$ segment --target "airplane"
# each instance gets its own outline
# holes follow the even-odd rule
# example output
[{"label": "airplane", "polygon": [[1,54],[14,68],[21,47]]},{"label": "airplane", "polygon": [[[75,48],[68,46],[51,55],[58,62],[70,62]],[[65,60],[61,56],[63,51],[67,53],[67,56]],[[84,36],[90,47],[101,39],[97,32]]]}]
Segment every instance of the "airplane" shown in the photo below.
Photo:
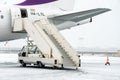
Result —
[{"label": "airplane", "polygon": [[111,10],[107,8],[99,8],[88,10],[77,12],[68,12],[74,9],[75,0],[43,0],[26,0],[24,1],[20,3],[8,5],[1,4],[0,7],[0,33],[1,31],[0,37],[0,41],[6,41],[18,39],[24,38],[28,35],[25,33],[13,32],[13,28],[14,18],[26,18],[26,17],[30,19],[31,20],[36,20],[42,18],[46,18],[50,20],[50,22],[54,24],[58,29],[60,32],[60,30],[69,29],[69,28],[84,24],[92,22],[92,17],[93,17],[100,14]]}]

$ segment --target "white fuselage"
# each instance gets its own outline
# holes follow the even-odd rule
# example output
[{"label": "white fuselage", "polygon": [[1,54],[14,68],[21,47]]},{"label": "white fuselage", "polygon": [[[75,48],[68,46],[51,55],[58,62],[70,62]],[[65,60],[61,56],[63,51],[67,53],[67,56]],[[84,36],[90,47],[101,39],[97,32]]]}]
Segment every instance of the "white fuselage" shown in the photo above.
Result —
[{"label": "white fuselage", "polygon": [[13,22],[14,22],[13,18],[18,18],[22,17],[20,10],[21,9],[26,9],[28,18],[32,21],[35,20],[45,17],[50,17],[56,15],[58,15],[58,12],[60,15],[61,11],[59,10],[54,8],[53,10],[51,7],[44,7],[44,9],[41,5],[38,10],[38,6],[36,9],[36,7],[32,7],[28,6],[30,7],[11,6],[10,7],[6,6],[3,5],[3,7],[1,4],[0,9],[0,34],[1,32],[0,37],[0,41],[5,41],[17,39],[24,38],[26,37],[26,33],[16,33],[12,32],[13,26]]}]

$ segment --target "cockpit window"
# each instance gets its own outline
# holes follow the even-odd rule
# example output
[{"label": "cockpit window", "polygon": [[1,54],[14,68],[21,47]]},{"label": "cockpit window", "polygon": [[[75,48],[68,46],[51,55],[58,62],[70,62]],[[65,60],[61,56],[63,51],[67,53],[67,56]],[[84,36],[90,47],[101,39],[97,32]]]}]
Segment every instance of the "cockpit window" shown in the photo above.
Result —
[{"label": "cockpit window", "polygon": [[0,16],[2,20],[4,17],[2,14],[1,16]]}]

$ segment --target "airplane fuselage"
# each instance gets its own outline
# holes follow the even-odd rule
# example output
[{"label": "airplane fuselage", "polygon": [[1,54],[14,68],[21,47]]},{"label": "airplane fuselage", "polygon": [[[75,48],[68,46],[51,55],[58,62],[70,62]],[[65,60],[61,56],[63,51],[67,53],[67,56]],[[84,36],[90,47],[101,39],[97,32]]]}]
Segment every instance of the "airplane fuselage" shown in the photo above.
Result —
[{"label": "airplane fuselage", "polygon": [[57,10],[53,9],[53,10],[49,8],[46,8],[42,9],[44,8],[39,8],[39,9],[35,7],[26,7],[28,8],[24,7],[10,6],[11,7],[5,6],[0,6],[0,34],[1,32],[0,37],[0,41],[5,41],[12,40],[16,39],[25,38],[27,34],[25,33],[16,33],[12,31],[12,30],[14,26],[14,18],[25,18],[25,17],[29,18],[30,21],[38,20],[42,18],[56,15],[58,12]]}]

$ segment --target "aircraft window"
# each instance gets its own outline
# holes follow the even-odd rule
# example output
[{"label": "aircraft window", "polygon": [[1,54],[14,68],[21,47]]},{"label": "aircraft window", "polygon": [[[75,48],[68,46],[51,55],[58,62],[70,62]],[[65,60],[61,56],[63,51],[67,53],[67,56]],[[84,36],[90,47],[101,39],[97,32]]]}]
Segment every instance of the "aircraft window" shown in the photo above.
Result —
[{"label": "aircraft window", "polygon": [[21,17],[23,18],[28,17],[27,10],[25,9],[21,9]]},{"label": "aircraft window", "polygon": [[1,15],[1,19],[5,18],[3,17],[5,16]]}]

